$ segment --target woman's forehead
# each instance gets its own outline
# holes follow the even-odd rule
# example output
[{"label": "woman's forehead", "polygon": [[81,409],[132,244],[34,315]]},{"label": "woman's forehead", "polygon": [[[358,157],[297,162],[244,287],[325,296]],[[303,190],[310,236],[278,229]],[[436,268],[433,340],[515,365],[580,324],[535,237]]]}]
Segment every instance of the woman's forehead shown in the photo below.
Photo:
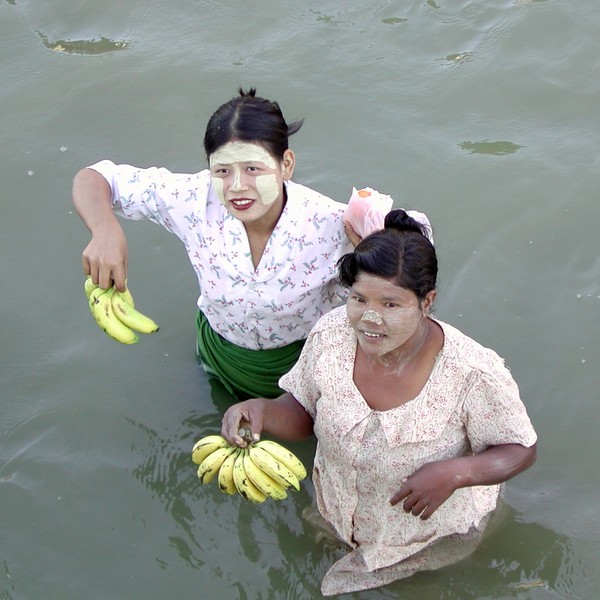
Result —
[{"label": "woman's forehead", "polygon": [[393,283],[390,279],[364,272],[359,272],[352,289],[366,293],[388,297],[405,297],[408,295],[414,295],[413,291]]},{"label": "woman's forehead", "polygon": [[263,146],[255,143],[240,141],[233,141],[225,144],[212,153],[209,158],[209,162],[211,166],[216,164],[225,165],[249,162],[260,162],[272,168],[276,168],[276,161]]}]

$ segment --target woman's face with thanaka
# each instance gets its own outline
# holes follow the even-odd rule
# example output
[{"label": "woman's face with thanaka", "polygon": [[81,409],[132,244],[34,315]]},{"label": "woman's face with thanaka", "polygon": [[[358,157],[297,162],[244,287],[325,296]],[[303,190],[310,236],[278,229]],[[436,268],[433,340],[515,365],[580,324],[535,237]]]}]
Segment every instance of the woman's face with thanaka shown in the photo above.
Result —
[{"label": "woman's face with thanaka", "polygon": [[294,163],[294,156],[291,150],[286,150],[280,163],[261,145],[249,142],[231,141],[219,148],[209,157],[209,161],[213,187],[220,200],[232,215],[243,221],[253,221],[259,219],[272,210],[281,210],[284,196],[283,181],[292,177]]},{"label": "woman's face with thanaka", "polygon": [[360,272],[353,286],[346,307],[348,318],[361,348],[366,354],[377,357],[389,357],[392,352],[406,350],[410,342],[419,331],[427,317],[436,291],[429,292],[425,299],[421,302],[413,291],[399,286],[384,278]]}]

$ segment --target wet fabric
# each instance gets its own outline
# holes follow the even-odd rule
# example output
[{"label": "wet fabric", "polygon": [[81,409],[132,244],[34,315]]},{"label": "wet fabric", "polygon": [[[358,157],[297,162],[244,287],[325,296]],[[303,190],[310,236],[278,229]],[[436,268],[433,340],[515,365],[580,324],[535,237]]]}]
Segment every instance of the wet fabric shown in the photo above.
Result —
[{"label": "wet fabric", "polygon": [[228,391],[240,399],[255,397],[276,398],[284,392],[278,385],[279,378],[289,371],[297,361],[304,344],[302,340],[278,348],[261,350],[252,350],[240,347],[226,340],[211,328],[205,315],[199,310],[196,318],[197,340],[196,352],[199,360],[208,374],[219,379]]},{"label": "wet fabric", "polygon": [[322,582],[322,592],[325,596],[351,592],[386,584],[420,570],[438,569],[454,556],[457,560],[468,554],[491,514],[496,510],[504,485],[474,486],[458,489],[425,521],[403,511],[401,505],[391,506],[390,499],[400,488],[403,480],[427,463],[482,452],[490,446],[513,443],[529,447],[535,443],[537,436],[521,399],[517,385],[501,357],[492,350],[482,346],[450,325],[434,319],[444,331],[444,344],[427,382],[415,398],[395,408],[383,411],[371,409],[352,380],[357,342],[343,306],[327,314],[314,327],[294,368],[280,380],[281,386],[292,394],[313,418],[317,445],[312,476],[319,511],[351,551],[329,569]]}]

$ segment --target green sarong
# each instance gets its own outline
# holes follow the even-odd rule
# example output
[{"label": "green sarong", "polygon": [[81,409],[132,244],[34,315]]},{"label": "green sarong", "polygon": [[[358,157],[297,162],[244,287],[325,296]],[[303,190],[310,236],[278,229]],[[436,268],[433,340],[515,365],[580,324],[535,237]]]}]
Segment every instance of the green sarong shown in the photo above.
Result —
[{"label": "green sarong", "polygon": [[241,399],[258,397],[269,398],[276,398],[284,392],[278,385],[279,378],[289,371],[297,361],[305,341],[301,340],[279,348],[259,350],[246,349],[229,342],[212,329],[203,313],[198,310],[196,323],[197,327],[197,340],[196,351],[198,359],[208,374],[217,377],[229,392]]}]

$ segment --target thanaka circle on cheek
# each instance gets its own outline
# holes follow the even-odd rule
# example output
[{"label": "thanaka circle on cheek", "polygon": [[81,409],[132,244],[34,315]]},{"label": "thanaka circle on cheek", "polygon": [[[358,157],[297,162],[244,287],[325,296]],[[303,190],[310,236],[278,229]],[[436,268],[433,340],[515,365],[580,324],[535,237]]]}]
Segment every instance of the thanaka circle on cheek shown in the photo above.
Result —
[{"label": "thanaka circle on cheek", "polygon": [[263,163],[270,168],[275,169],[277,164],[273,157],[270,155],[266,149],[259,145],[247,142],[233,141],[225,144],[210,155],[209,160],[209,164],[211,168],[216,164],[225,165],[247,162],[258,162]]}]

